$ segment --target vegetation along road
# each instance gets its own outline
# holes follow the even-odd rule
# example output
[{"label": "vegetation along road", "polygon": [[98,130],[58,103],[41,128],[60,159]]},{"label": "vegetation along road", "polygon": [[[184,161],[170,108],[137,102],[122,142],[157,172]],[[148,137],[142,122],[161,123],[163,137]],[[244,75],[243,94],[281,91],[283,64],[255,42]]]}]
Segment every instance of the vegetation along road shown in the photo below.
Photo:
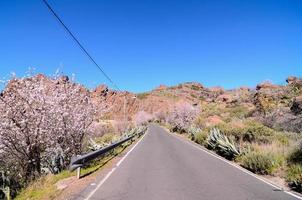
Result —
[{"label": "vegetation along road", "polygon": [[282,191],[231,165],[209,154],[186,141],[169,134],[162,128],[155,125],[150,125],[149,131],[133,150],[114,171],[107,176],[100,184],[96,185],[94,190],[85,199],[112,200],[116,200],[120,199],[127,200],[155,200],[162,199],[166,200],[191,199],[216,200],[226,199],[235,200],[243,200],[247,199],[260,200],[282,200],[299,199],[299,198]]}]

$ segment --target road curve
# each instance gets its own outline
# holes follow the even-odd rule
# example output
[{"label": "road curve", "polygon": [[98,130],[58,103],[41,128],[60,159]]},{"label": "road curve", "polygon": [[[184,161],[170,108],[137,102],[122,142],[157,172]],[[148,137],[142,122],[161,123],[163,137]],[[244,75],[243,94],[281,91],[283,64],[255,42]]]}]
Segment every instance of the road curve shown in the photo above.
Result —
[{"label": "road curve", "polygon": [[277,190],[271,186],[204,152],[191,145],[165,132],[165,130],[155,125],[150,125],[147,135],[143,139],[110,176],[95,192],[90,198],[92,200],[293,200],[298,199],[286,193]]}]

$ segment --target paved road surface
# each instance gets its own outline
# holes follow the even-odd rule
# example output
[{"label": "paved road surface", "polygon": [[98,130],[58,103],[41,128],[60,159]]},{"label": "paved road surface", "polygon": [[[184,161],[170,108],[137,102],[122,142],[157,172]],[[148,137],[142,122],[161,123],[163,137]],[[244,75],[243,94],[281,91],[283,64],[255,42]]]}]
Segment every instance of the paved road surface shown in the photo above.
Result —
[{"label": "paved road surface", "polygon": [[267,184],[204,152],[180,139],[165,132],[165,130],[155,125],[151,125],[147,134],[143,139],[129,155],[104,183],[94,194],[90,199],[99,200],[293,200],[297,198],[278,190]]}]

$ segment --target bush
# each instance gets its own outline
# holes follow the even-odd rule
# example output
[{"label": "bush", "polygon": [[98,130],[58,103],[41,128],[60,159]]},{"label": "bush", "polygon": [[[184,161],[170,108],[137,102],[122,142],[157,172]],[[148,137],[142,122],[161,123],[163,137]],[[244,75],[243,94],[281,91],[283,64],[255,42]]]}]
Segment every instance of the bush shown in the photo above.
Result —
[{"label": "bush", "polygon": [[189,137],[190,139],[196,143],[202,145],[204,145],[206,141],[207,135],[207,131],[203,130],[202,130],[199,128],[197,128],[193,126],[192,126],[188,129]]},{"label": "bush", "polygon": [[201,89],[199,86],[193,85],[191,87],[192,90],[196,90],[197,91]]},{"label": "bush", "polygon": [[290,163],[298,163],[302,164],[302,148],[297,148],[289,155],[288,160]]},{"label": "bush", "polygon": [[116,136],[112,134],[106,134],[104,135],[96,141],[99,143],[104,143],[109,144],[113,142],[113,140],[115,140],[117,136]]},{"label": "bush", "polygon": [[187,133],[189,134],[189,138],[192,140],[194,140],[196,135],[200,132],[201,132],[201,129],[194,126],[192,126],[188,128]]},{"label": "bush", "polygon": [[205,131],[201,131],[203,132],[200,132],[196,134],[194,139],[193,140],[194,142],[201,145],[205,145],[206,144],[206,140],[208,136],[208,135]]},{"label": "bush", "polygon": [[251,142],[264,143],[270,143],[274,140],[274,136],[276,136],[277,132],[270,128],[265,126],[260,123],[253,121],[246,121],[243,127],[233,127],[228,125],[230,124],[222,124],[218,125],[219,129],[220,129],[227,135],[231,135],[235,137],[237,141],[241,141],[248,142],[253,143]]},{"label": "bush", "polygon": [[139,93],[136,95],[138,99],[143,100],[141,99],[145,99],[150,95],[148,93]]},{"label": "bush", "polygon": [[206,118],[210,116],[219,115],[222,113],[223,113],[223,108],[221,107],[216,103],[210,103],[206,104],[203,104],[202,107],[202,111],[200,117],[202,118]]},{"label": "bush", "polygon": [[296,190],[300,192],[302,191],[302,165],[300,164],[295,164],[297,165],[293,165],[287,170],[286,179],[288,182],[290,187],[291,187]]},{"label": "bush", "polygon": [[286,133],[282,133],[278,132],[275,136],[274,138],[281,144],[285,146],[288,146],[290,143],[290,136]]},{"label": "bush", "polygon": [[238,160],[243,167],[255,173],[260,174],[266,175],[268,174],[272,174],[283,164],[284,160],[282,156],[268,152],[249,152],[244,155],[241,156]]},{"label": "bush", "polygon": [[249,111],[246,107],[242,106],[235,106],[231,107],[228,107],[226,110],[226,112],[230,113],[230,117],[233,118],[237,118],[242,119],[246,117],[248,115]]}]

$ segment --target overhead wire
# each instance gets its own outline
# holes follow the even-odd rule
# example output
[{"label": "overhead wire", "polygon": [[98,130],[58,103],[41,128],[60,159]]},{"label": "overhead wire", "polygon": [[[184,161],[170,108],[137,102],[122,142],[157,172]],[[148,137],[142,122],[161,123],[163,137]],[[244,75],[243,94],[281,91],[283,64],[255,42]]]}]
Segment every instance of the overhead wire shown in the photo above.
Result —
[{"label": "overhead wire", "polygon": [[53,15],[64,28],[71,37],[85,54],[104,76],[117,90],[121,91],[119,87],[117,85],[113,80],[95,60],[91,55],[84,47],[81,43],[77,38],[65,24],[59,16],[50,5],[47,1],[48,0],[42,0],[46,6]]}]

